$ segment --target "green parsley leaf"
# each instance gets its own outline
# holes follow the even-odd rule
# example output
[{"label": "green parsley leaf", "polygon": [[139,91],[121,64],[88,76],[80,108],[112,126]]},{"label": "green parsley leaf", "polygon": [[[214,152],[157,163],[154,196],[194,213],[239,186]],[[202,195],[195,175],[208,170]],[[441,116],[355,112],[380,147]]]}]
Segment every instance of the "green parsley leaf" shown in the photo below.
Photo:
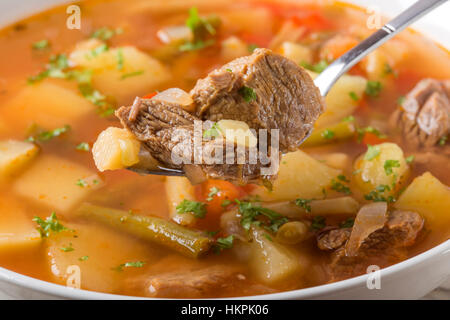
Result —
[{"label": "green parsley leaf", "polygon": [[385,193],[390,191],[392,189],[387,185],[382,185],[384,184],[380,185],[379,185],[373,190],[369,193],[365,195],[364,196],[365,199],[370,201],[379,202],[386,202],[390,203],[395,202],[395,198],[394,197],[390,195],[386,198]]},{"label": "green parsley leaf", "polygon": [[64,252],[69,252],[74,251],[74,248],[72,247],[72,243],[70,243],[69,246],[61,248],[59,249]]},{"label": "green parsley leaf", "polygon": [[87,256],[83,256],[78,259],[80,261],[85,261],[89,259],[89,256],[85,255]]},{"label": "green parsley leaf", "polygon": [[132,262],[127,262],[119,265],[116,269],[118,271],[123,271],[123,268],[131,268],[129,267],[139,268],[143,267],[145,264],[145,262],[141,261],[136,261]]},{"label": "green parsley leaf", "polygon": [[375,146],[367,145],[368,149],[365,154],[364,156],[364,160],[366,160],[370,161],[377,157],[380,153],[380,149],[379,146]]},{"label": "green parsley leaf", "polygon": [[365,90],[365,93],[370,96],[373,97],[378,97],[382,89],[382,85],[381,82],[377,81],[373,81],[369,80],[367,83]]},{"label": "green parsley leaf", "polygon": [[[244,229],[248,231],[252,225],[258,226],[262,225],[265,229],[276,233],[280,226],[289,221],[288,219],[270,209],[258,206],[249,202],[234,200],[238,205],[238,209],[241,216],[241,224]],[[268,220],[268,221],[261,220],[263,219]]]},{"label": "green parsley leaf", "polygon": [[205,41],[199,40],[195,42],[187,42],[179,46],[179,50],[182,52],[191,51],[195,51],[200,50],[206,48],[215,44],[215,40],[211,39]]},{"label": "green parsley leaf", "polygon": [[226,249],[230,249],[233,247],[234,237],[235,236],[231,235],[230,236],[223,238],[219,238],[217,239],[215,244],[214,245],[214,250],[216,253],[220,253],[222,251]]},{"label": "green parsley leaf", "polygon": [[36,50],[44,50],[49,48],[50,46],[50,42],[48,40],[44,39],[45,40],[38,41],[32,44],[32,48]]},{"label": "green parsley leaf", "polygon": [[219,137],[221,135],[219,126],[218,125],[216,121],[209,129],[208,129],[203,132],[203,138],[207,138],[206,139]]},{"label": "green parsley leaf", "polygon": [[295,204],[300,207],[304,209],[305,209],[306,212],[311,212],[311,208],[310,204],[312,200],[313,199],[303,199],[299,198],[295,200]]},{"label": "green parsley leaf", "polygon": [[248,48],[247,46],[249,52],[252,53],[258,48],[259,48],[259,46],[255,44],[248,44]]},{"label": "green parsley leaf", "polygon": [[117,52],[117,70],[123,70],[124,64],[124,59],[123,52],[122,48],[119,48]]},{"label": "green parsley leaf", "polygon": [[226,207],[232,203],[232,201],[228,199],[225,199],[221,204],[222,207]]},{"label": "green parsley leaf", "polygon": [[387,137],[386,135],[382,133],[377,129],[371,126],[370,126],[363,128],[359,128],[357,129],[358,139],[358,143],[362,143],[361,142],[364,137],[365,133],[369,133],[373,134],[377,137],[381,139],[383,139]]},{"label": "green parsley leaf", "polygon": [[359,101],[359,99],[358,95],[354,92],[353,91],[349,93],[349,97],[350,96],[352,100],[357,101]]},{"label": "green parsley leaf", "polygon": [[397,104],[401,106],[402,106],[406,99],[406,97],[404,96],[400,96],[397,100]]},{"label": "green parsley leaf", "polygon": [[66,230],[71,230],[65,227],[59,222],[55,212],[52,212],[51,215],[44,220],[40,217],[36,216],[31,220],[35,222],[40,226],[37,229],[39,232],[42,238],[44,238],[49,237],[51,232],[60,232]]},{"label": "green parsley leaf", "polygon": [[85,151],[87,152],[90,151],[90,147],[88,143],[84,142],[81,142],[80,144],[76,146],[76,150]]},{"label": "green parsley leaf", "polygon": [[75,184],[78,186],[79,186],[83,188],[87,186],[88,186],[88,184],[85,180],[80,178],[80,179],[77,180]]},{"label": "green parsley leaf", "polygon": [[128,78],[138,76],[144,74],[144,71],[143,70],[139,70],[139,71],[132,72],[124,74],[121,76],[121,80],[127,79]]},{"label": "green parsley leaf", "polygon": [[354,224],[355,219],[353,218],[348,218],[339,225],[341,229],[342,228],[352,228]]},{"label": "green parsley leaf", "polygon": [[326,139],[332,139],[335,135],[336,134],[332,131],[328,129],[324,129],[326,130],[322,131],[321,136]]},{"label": "green parsley leaf", "polygon": [[119,35],[123,33],[123,29],[119,28],[113,29],[106,27],[102,27],[93,32],[90,36],[90,38],[94,38],[106,41],[110,39],[116,35]]},{"label": "green parsley leaf", "polygon": [[446,134],[445,136],[441,137],[438,143],[440,146],[444,146],[446,144],[448,137]]},{"label": "green parsley leaf", "polygon": [[414,161],[415,157],[416,156],[412,155],[410,156],[409,156],[405,159],[406,163],[410,164],[411,163]]},{"label": "green parsley leaf", "polygon": [[214,196],[218,194],[220,191],[221,190],[216,187],[212,187],[211,189],[210,187],[210,192],[208,194],[208,198],[205,200],[209,201],[212,201]]},{"label": "green parsley leaf", "polygon": [[386,175],[389,175],[393,173],[393,168],[397,168],[400,167],[400,162],[397,160],[386,160],[384,164],[384,168]]},{"label": "green parsley leaf", "polygon": [[244,99],[247,103],[249,103],[257,99],[257,96],[255,92],[252,88],[245,86],[244,86],[240,88],[238,92]]},{"label": "green parsley leaf", "polygon": [[337,181],[334,179],[332,179],[331,182],[331,189],[344,194],[348,195],[352,194],[352,193],[349,187],[342,183]]},{"label": "green parsley leaf", "polygon": [[325,228],[326,224],[326,219],[322,216],[314,216],[311,225],[311,229],[314,230],[319,230]]},{"label": "green parsley leaf", "polygon": [[193,213],[194,217],[199,218],[204,218],[206,214],[206,205],[205,203],[184,199],[178,206],[177,204],[176,210],[178,214],[189,213]]},{"label": "green parsley leaf", "polygon": [[65,127],[58,128],[48,131],[42,131],[34,135],[29,136],[26,140],[30,142],[45,142],[50,140],[56,137],[58,137],[70,131],[71,129],[72,128],[68,125],[63,126]]},{"label": "green parsley leaf", "polygon": [[329,65],[327,61],[326,60],[322,60],[315,64],[311,64],[306,62],[301,62],[301,66],[307,69],[317,73],[320,73],[325,70],[328,66]]}]

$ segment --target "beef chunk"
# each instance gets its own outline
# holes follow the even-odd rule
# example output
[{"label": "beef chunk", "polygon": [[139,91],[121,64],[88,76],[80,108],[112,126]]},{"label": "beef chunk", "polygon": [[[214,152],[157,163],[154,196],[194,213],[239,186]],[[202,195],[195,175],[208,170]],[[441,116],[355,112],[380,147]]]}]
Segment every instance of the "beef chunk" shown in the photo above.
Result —
[{"label": "beef chunk", "polygon": [[420,147],[427,148],[434,147],[442,138],[447,136],[450,132],[450,80],[441,81],[433,79],[424,79],[417,84],[413,90],[409,92],[401,108],[394,113],[391,123],[395,128],[399,127],[402,131],[405,142],[415,147]]},{"label": "beef chunk", "polygon": [[223,119],[239,120],[245,122],[253,129],[279,129],[280,143],[280,152],[295,151],[313,129],[313,124],[324,110],[324,105],[318,89],[307,72],[290,60],[267,49],[256,49],[252,55],[237,59],[210,73],[206,78],[199,80],[191,92],[192,97],[196,105],[196,115],[201,118],[216,121]]},{"label": "beef chunk", "polygon": [[[334,280],[351,277],[365,272],[367,266],[374,264],[383,267],[401,260],[405,255],[405,248],[412,245],[415,241],[423,227],[424,221],[422,217],[415,212],[395,210],[389,216],[383,228],[377,230],[367,236],[362,242],[357,251],[357,255],[351,256],[347,255],[345,246],[346,242],[345,236],[341,234],[340,237],[328,235],[328,239],[343,239],[342,241],[326,242],[333,249],[337,249],[332,255],[332,261],[330,265],[330,272]],[[328,249],[323,242],[319,247],[323,250]]]},{"label": "beef chunk", "polygon": [[[249,159],[251,151],[258,152],[249,148],[240,148],[236,145],[225,140],[210,140],[202,139],[202,132],[194,132],[194,121],[197,121],[203,125],[203,121],[183,110],[181,106],[176,105],[161,101],[149,99],[143,99],[135,102],[132,107],[122,107],[116,112],[116,116],[121,120],[122,125],[139,139],[154,158],[161,162],[164,167],[184,170],[192,182],[200,182],[207,178],[224,179],[240,183],[256,182],[262,176],[261,169],[271,164],[262,165],[260,159],[256,159],[256,163],[237,161],[240,156]],[[225,150],[231,147],[234,151],[234,159],[227,159],[224,151],[216,156],[215,150]],[[214,164],[219,157],[223,164]],[[198,139],[201,143],[195,144],[193,139]],[[277,175],[266,177],[272,179]],[[201,160],[195,157],[201,155]],[[194,151],[196,146],[199,150]]]},{"label": "beef chunk", "polygon": [[201,298],[236,284],[236,282],[243,281],[245,278],[234,269],[219,265],[193,271],[180,273],[178,272],[162,274],[153,277],[149,279],[146,285],[149,296],[156,297],[187,298]]},{"label": "beef chunk", "polygon": [[326,232],[320,234],[318,238],[318,245],[319,249],[324,250],[332,250],[337,249],[341,247],[346,243],[350,236],[351,232],[351,228],[342,228],[340,229],[333,229]]}]

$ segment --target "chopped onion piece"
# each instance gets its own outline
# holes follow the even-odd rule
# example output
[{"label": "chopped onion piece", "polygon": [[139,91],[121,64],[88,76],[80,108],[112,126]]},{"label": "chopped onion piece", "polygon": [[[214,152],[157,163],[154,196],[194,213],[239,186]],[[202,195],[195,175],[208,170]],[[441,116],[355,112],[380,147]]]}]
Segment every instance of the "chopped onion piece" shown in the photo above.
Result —
[{"label": "chopped onion piece", "polygon": [[166,102],[179,104],[182,108],[189,112],[193,112],[194,110],[194,103],[192,99],[189,94],[181,89],[177,88],[171,88],[166,90],[159,93],[152,98],[152,100],[157,100]]},{"label": "chopped onion piece", "polygon": [[161,29],[157,32],[157,36],[160,40],[162,42],[166,44],[176,43],[179,42],[192,41],[193,37],[193,35],[190,29],[186,26],[172,26]]},{"label": "chopped onion piece", "polygon": [[349,239],[346,245],[346,254],[349,256],[355,256],[357,252],[361,245],[368,236],[374,232],[384,227],[385,223],[387,219],[387,211],[388,207],[386,202],[377,202],[375,203],[367,204],[360,209],[356,217],[352,231]]}]

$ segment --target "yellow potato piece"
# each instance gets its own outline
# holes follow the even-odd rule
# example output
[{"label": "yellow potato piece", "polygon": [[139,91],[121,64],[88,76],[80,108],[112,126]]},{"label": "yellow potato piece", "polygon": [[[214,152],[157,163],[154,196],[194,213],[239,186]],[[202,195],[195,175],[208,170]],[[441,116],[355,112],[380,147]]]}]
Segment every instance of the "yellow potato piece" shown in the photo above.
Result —
[{"label": "yellow potato piece", "polygon": [[253,239],[251,246],[250,260],[249,264],[253,275],[263,282],[270,285],[276,284],[287,279],[298,279],[304,272],[308,264],[308,260],[297,252],[268,238],[265,231],[256,229],[251,231]]},{"label": "yellow potato piece", "polygon": [[448,229],[450,222],[450,188],[442,183],[429,172],[427,172],[416,178],[412,182],[401,195],[394,205],[397,209],[415,211],[422,215],[425,219],[426,223],[431,229],[440,228],[447,226],[447,234],[450,235],[450,229]]},{"label": "yellow potato piece", "polygon": [[[118,48],[112,48],[93,56],[91,48],[92,44],[80,45],[74,50],[70,56],[70,60],[74,65],[93,70],[93,74],[92,78],[93,86],[103,94],[115,97],[119,105],[128,104],[136,96],[141,96],[149,93],[160,87],[164,83],[170,79],[170,74],[167,68],[163,66],[160,62],[134,47],[129,46]],[[103,45],[102,43],[97,43],[97,47]]]},{"label": "yellow potato piece", "polygon": [[86,115],[95,111],[96,107],[90,102],[83,97],[75,90],[68,89],[44,79],[42,82],[26,86],[11,100],[7,102],[3,110],[7,118],[14,123],[14,127],[18,130],[24,130],[34,123],[44,128],[56,128],[73,123],[78,119]]},{"label": "yellow potato piece", "polygon": [[92,150],[95,163],[99,171],[122,169],[133,165],[139,162],[139,157],[140,143],[131,133],[124,129],[114,127],[110,127],[100,133],[95,143]]},{"label": "yellow potato piece", "polygon": [[312,50],[308,47],[297,43],[286,41],[287,42],[283,42],[280,48],[280,53],[286,57],[292,60],[296,63],[298,64],[303,62],[310,63],[311,63],[313,59],[313,55]]},{"label": "yellow potato piece", "polygon": [[[137,240],[121,234],[109,228],[90,224],[67,224],[61,221],[64,226],[73,230],[75,232],[65,231],[58,233],[53,233],[46,239],[48,263],[55,281],[64,284],[75,285],[78,272],[80,288],[82,289],[104,292],[114,292],[120,288],[125,278],[129,275],[144,269],[146,265],[153,263],[158,256],[150,247]],[[122,263],[141,261],[147,264],[140,268],[124,268],[122,272],[117,269]]]},{"label": "yellow potato piece", "polygon": [[[315,124],[315,127],[322,128],[340,121],[354,112],[359,102],[354,100],[350,95],[352,91],[357,97],[361,98],[363,95],[366,87],[367,81],[365,78],[359,76],[343,75],[330,90],[325,99],[326,105],[326,110],[318,119]],[[310,71],[309,74],[314,78],[318,75]]]},{"label": "yellow potato piece", "polygon": [[[355,161],[354,168],[356,174],[353,177],[356,184],[361,191],[367,193],[373,190],[380,185],[387,185],[392,189],[392,183],[396,181],[397,189],[401,182],[407,178],[409,173],[409,167],[404,157],[402,149],[397,145],[393,143],[384,143],[374,146],[379,150],[379,154],[371,160],[365,160],[364,158],[365,154],[362,155]],[[399,167],[392,167],[392,174],[387,174],[384,167],[387,160],[395,160],[399,162]],[[391,190],[390,195],[395,191]]]},{"label": "yellow potato piece", "polygon": [[5,198],[0,198],[0,252],[13,251],[21,249],[25,249],[35,247],[41,243],[41,238],[39,233],[36,229],[36,225],[32,221],[32,217],[27,215],[26,209],[17,201],[10,198]]},{"label": "yellow potato piece", "polygon": [[342,171],[330,167],[322,163],[301,151],[297,151],[285,154],[281,160],[280,169],[278,173],[278,177],[273,184],[273,189],[270,193],[265,187],[259,187],[255,189],[254,193],[260,196],[263,201],[292,200],[298,198],[303,198],[307,199],[323,197],[322,190],[330,185],[332,179],[337,177]]},{"label": "yellow potato piece", "polygon": [[23,141],[9,140],[0,141],[0,179],[2,178],[9,177],[14,174],[18,172],[26,166],[37,154],[39,150],[35,144]]},{"label": "yellow potato piece", "polygon": [[39,203],[47,206],[52,210],[59,212],[66,212],[81,201],[94,190],[100,188],[103,183],[100,177],[94,172],[78,164],[66,159],[51,155],[41,155],[23,174],[16,179],[12,186],[12,190],[16,193],[24,197],[32,199]]}]

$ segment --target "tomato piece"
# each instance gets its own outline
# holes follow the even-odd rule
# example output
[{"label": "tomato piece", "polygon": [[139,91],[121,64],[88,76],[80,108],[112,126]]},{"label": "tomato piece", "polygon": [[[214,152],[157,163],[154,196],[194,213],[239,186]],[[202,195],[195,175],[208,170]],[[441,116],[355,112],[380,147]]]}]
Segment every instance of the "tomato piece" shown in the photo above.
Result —
[{"label": "tomato piece", "polygon": [[305,27],[310,30],[315,31],[320,31],[332,28],[331,27],[331,24],[320,12],[312,11],[310,12],[302,12],[297,14],[291,18],[296,25]]},{"label": "tomato piece", "polygon": [[155,92],[148,94],[142,97],[142,99],[150,99],[157,95],[159,93],[155,91]]}]

